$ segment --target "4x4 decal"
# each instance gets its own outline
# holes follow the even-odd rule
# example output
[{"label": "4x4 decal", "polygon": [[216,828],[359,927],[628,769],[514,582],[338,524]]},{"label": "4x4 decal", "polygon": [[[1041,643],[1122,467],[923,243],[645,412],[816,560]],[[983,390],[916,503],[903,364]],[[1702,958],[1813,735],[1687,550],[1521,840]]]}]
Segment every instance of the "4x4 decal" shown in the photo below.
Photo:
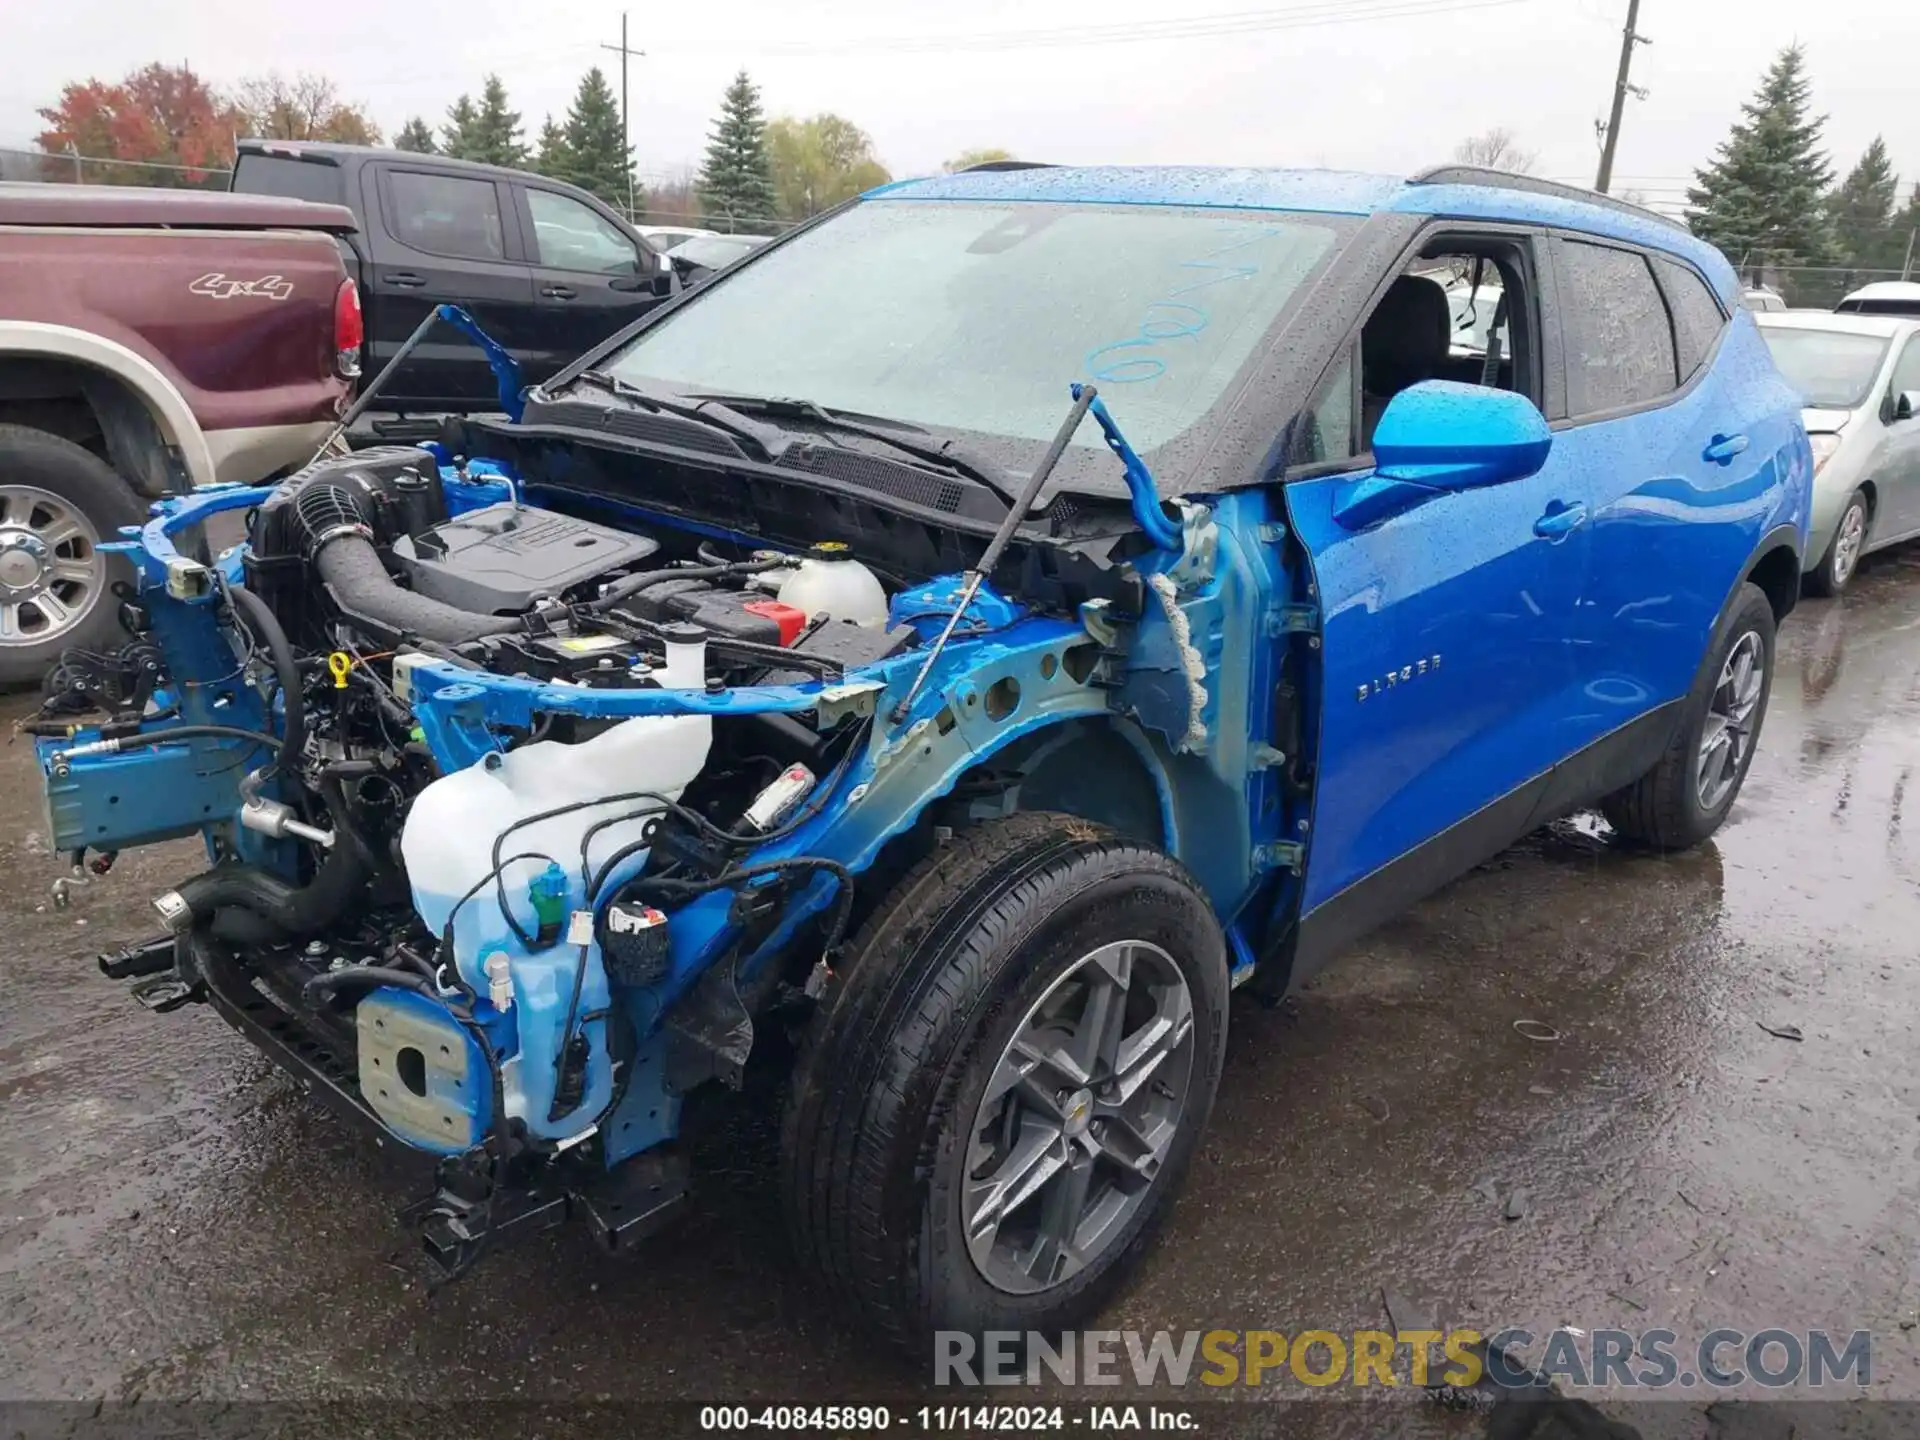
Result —
[{"label": "4x4 decal", "polygon": [[231,279],[218,271],[199,277],[187,287],[193,293],[223,300],[241,296],[268,298],[277,301],[287,299],[293,292],[293,284],[277,274],[269,275],[252,280]]}]

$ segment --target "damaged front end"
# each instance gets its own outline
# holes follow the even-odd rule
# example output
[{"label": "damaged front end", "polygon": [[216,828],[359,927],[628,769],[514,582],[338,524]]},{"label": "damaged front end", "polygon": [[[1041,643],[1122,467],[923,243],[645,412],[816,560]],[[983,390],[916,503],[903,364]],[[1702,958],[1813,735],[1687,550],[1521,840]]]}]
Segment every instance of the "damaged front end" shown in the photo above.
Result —
[{"label": "damaged front end", "polygon": [[[685,1097],[712,1080],[738,1087],[759,1026],[802,1015],[832,982],[834,956],[856,913],[856,879],[933,845],[944,826],[1019,805],[1022,784],[1058,792],[1074,740],[1117,746],[1144,779],[1141,811],[1097,817],[1149,831],[1198,871],[1223,911],[1265,926],[1292,807],[1268,746],[1222,715],[1259,714],[1280,679],[1258,645],[1280,564],[1192,509],[1187,533],[1155,506],[1163,536],[1030,606],[980,570],[917,579],[866,530],[854,547],[829,534],[812,547],[580,495],[553,452],[526,467],[425,447],[328,458],[277,488],[213,490],[163,503],[126,551],[139,577],[122,610],[134,639],[120,657],[75,657],[33,728],[46,777],[52,844],[72,858],[201,833],[211,864],[154,900],[166,935],[101,961],[155,1010],[201,1000],[341,1112],[438,1161],[437,1191],[415,1211],[435,1258],[457,1273],[492,1237],[582,1213],[607,1246],[627,1246],[681,1207],[689,1180],[678,1141]],[[248,539],[214,560],[203,547],[208,520],[244,512]]]}]

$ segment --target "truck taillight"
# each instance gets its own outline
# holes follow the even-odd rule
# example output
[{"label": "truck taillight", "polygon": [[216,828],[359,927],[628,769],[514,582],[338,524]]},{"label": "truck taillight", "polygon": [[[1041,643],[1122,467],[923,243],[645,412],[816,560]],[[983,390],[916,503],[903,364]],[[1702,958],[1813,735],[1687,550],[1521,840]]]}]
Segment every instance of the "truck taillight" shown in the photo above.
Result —
[{"label": "truck taillight", "polygon": [[350,278],[342,281],[336,293],[334,308],[334,341],[336,370],[342,377],[357,378],[361,372],[361,354],[364,338],[364,323],[356,283]]}]

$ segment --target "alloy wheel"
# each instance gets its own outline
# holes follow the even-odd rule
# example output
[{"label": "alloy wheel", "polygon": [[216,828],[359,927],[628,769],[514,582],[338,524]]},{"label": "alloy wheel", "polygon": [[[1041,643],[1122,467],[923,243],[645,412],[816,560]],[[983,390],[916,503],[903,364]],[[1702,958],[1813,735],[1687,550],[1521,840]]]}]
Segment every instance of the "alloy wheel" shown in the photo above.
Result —
[{"label": "alloy wheel", "polygon": [[1843,516],[1835,537],[1832,564],[1833,585],[1836,589],[1845,584],[1853,572],[1863,552],[1866,534],[1866,520],[1863,508],[1857,502],[1851,504]]},{"label": "alloy wheel", "polygon": [[106,585],[106,567],[94,526],[75,506],[36,486],[0,485],[0,645],[28,645],[50,640],[79,626],[99,599]]},{"label": "alloy wheel", "polygon": [[1700,746],[1696,774],[1697,794],[1702,810],[1711,813],[1721,805],[1740,776],[1752,746],[1764,680],[1765,650],[1760,634],[1750,630],[1742,633],[1728,654],[1710,701]]},{"label": "alloy wheel", "polygon": [[968,1252],[984,1279],[1006,1293],[1037,1293],[1067,1282],[1115,1243],[1155,1182],[1187,1111],[1193,1064],[1194,1015],[1188,985],[1173,957],[1155,944],[1135,940],[1107,944],[1080,959],[1033,1004],[999,1057],[972,1122],[960,1202]]}]

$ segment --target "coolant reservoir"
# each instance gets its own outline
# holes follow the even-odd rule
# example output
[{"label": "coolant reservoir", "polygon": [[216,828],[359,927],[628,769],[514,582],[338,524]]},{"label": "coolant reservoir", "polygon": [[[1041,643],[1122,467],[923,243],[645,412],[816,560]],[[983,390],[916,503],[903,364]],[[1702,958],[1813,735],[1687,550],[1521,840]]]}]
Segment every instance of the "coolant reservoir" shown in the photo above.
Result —
[{"label": "coolant reservoir", "polygon": [[847,555],[843,545],[822,545],[815,548],[781,584],[776,598],[803,611],[810,621],[823,615],[872,628],[885,628],[888,616],[888,603],[880,582],[865,565]]},{"label": "coolant reservoir", "polygon": [[[442,934],[452,917],[455,955],[462,978],[480,993],[505,999],[517,1036],[517,1053],[508,1068],[506,1108],[539,1135],[563,1136],[586,1124],[610,1094],[609,1060],[597,1028],[584,1030],[593,1044],[584,1102],[565,1118],[549,1122],[555,1064],[581,951],[577,938],[540,935],[543,910],[566,914],[589,908],[582,868],[590,875],[631,844],[616,873],[629,876],[644,862],[643,827],[661,808],[659,801],[605,798],[647,790],[675,801],[701,771],[711,745],[711,719],[704,715],[630,718],[581,743],[536,742],[438,779],[419,792],[406,818],[400,845],[416,909],[433,934]],[[663,682],[670,688],[699,688],[703,685],[704,644],[671,647]],[[575,1017],[605,1011],[608,990],[596,943],[591,945]],[[492,880],[496,840],[502,860],[532,852],[538,858],[510,860]],[[520,939],[502,913],[502,901],[535,944]],[[523,818],[577,804],[567,813],[515,826]]]}]

